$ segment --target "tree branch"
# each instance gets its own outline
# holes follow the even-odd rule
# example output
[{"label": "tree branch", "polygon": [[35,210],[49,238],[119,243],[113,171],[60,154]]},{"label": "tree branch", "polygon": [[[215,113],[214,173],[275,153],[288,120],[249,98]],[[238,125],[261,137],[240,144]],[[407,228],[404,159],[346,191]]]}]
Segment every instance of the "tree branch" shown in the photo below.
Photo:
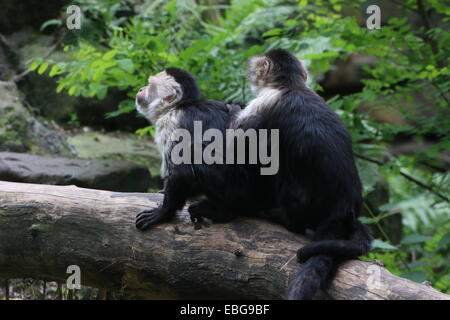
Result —
[{"label": "tree branch", "polygon": [[[63,34],[59,36],[59,37],[56,41],[53,46],[50,47],[47,51],[42,57],[43,59],[47,59],[60,45],[65,36],[66,33],[64,32]],[[26,68],[26,70],[25,70],[19,74],[14,75],[10,81],[17,83],[21,81],[24,77],[28,75],[31,71],[30,69]]]},{"label": "tree branch", "polygon": [[429,36],[429,32],[432,28],[425,5],[422,0],[417,0],[417,2],[418,12],[422,19],[424,23],[425,29],[424,40],[429,44],[434,57],[436,63],[439,68],[442,68],[443,66],[442,62],[438,60],[437,56],[439,52],[439,50],[437,42]]},{"label": "tree branch", "polygon": [[[216,224],[195,230],[185,209],[176,217],[175,221],[157,226],[145,233],[136,230],[134,224],[136,213],[156,206],[163,199],[161,194],[129,193],[120,193],[79,188],[72,186],[57,186],[0,182],[0,278],[28,277],[65,282],[68,276],[65,271],[69,265],[78,265],[81,270],[81,284],[104,289],[121,291],[129,296],[143,298],[225,298],[278,299],[283,297],[290,279],[302,267],[293,259],[298,248],[307,242],[303,237],[287,231],[280,226],[252,219],[238,219],[228,224]],[[450,299],[450,297],[427,286],[394,276],[383,268],[373,263],[352,260],[342,265],[327,295],[335,299]]]},{"label": "tree branch", "polygon": [[406,5],[400,1],[396,0],[389,0],[392,2],[402,7],[415,13],[419,13],[417,12],[419,11],[414,8],[407,5]]},{"label": "tree branch", "polygon": [[[399,172],[403,177],[412,182],[429,191],[445,201],[450,202],[450,199],[438,191],[437,191],[431,186],[429,186],[406,173],[401,170]],[[361,159],[381,166],[386,164],[385,162],[362,155],[354,153],[356,157]]]}]

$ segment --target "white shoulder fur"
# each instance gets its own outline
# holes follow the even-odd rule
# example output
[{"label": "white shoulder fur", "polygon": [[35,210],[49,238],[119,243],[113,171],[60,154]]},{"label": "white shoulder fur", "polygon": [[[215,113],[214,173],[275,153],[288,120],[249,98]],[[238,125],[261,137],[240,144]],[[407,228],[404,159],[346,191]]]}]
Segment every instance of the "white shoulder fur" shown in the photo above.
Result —
[{"label": "white shoulder fur", "polygon": [[258,114],[262,111],[268,108],[272,108],[276,102],[279,98],[281,92],[277,89],[271,88],[264,88],[259,91],[258,96],[249,102],[249,103],[239,114],[235,120],[234,127],[237,127],[248,119],[253,117]]}]

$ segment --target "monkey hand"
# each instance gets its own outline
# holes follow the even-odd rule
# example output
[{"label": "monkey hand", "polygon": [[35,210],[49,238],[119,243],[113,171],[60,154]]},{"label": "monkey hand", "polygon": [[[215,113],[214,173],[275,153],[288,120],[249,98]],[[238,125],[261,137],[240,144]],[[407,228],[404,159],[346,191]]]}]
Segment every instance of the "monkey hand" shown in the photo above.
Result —
[{"label": "monkey hand", "polygon": [[166,216],[166,215],[163,208],[161,207],[156,207],[158,208],[154,208],[147,210],[145,210],[137,214],[135,224],[137,229],[141,231],[147,230],[151,226],[164,221]]}]

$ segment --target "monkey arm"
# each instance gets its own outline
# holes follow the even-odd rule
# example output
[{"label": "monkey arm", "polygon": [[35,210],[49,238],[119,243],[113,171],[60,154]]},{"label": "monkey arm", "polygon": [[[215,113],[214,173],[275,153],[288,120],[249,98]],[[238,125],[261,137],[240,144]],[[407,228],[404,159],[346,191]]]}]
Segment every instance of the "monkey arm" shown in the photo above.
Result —
[{"label": "monkey arm", "polygon": [[153,208],[142,211],[136,216],[136,226],[139,230],[143,231],[158,223],[170,221],[175,215],[178,210],[182,209],[192,191],[193,185],[193,177],[191,172],[183,166],[179,166],[175,168],[175,172],[168,176],[165,181],[164,188],[164,197],[161,205],[156,208]]}]

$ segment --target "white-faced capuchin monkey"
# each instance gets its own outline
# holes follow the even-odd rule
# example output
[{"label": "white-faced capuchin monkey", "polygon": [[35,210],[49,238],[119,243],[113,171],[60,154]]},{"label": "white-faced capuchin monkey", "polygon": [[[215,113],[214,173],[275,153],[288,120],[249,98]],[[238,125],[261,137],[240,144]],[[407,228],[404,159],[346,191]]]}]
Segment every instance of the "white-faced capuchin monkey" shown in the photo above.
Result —
[{"label": "white-faced capuchin monkey", "polygon": [[287,299],[312,299],[318,290],[327,288],[341,262],[364,254],[370,250],[371,237],[366,227],[358,220],[362,203],[362,186],[354,160],[351,136],[335,112],[325,103],[323,99],[306,85],[307,73],[301,62],[293,55],[286,50],[276,49],[268,52],[263,56],[250,58],[248,69],[248,74],[251,86],[257,96],[232,121],[231,127],[245,129],[279,129],[279,170],[274,176],[261,176],[257,165],[228,166],[226,172],[228,185],[233,185],[227,191],[227,203],[230,207],[213,208],[214,204],[206,200],[191,208],[190,213],[195,218],[206,217],[216,221],[225,222],[239,215],[261,214],[273,221],[280,223],[290,230],[300,233],[310,230],[314,231],[313,241],[299,250],[297,254],[298,260],[305,264],[292,280],[287,295]]},{"label": "white-faced capuchin monkey", "polygon": [[[203,132],[212,129],[219,130],[225,137],[225,130],[228,125],[232,108],[223,103],[216,101],[201,99],[198,86],[194,78],[186,71],[176,68],[168,68],[156,75],[149,77],[147,86],[140,89],[136,96],[136,102],[137,110],[155,126],[155,140],[162,157],[161,175],[165,180],[164,196],[163,203],[159,207],[141,212],[136,216],[136,227],[140,230],[146,230],[152,225],[170,220],[185,205],[187,198],[202,194],[207,196],[208,200],[213,203],[224,201],[222,197],[224,182],[224,165],[219,163],[207,164],[203,162],[197,163],[192,159],[183,163],[175,163],[171,157],[172,151],[178,141],[173,138],[176,131],[182,129],[192,137],[194,136],[194,122],[201,123]],[[202,141],[200,148],[202,152],[209,144]],[[195,155],[194,140],[191,145],[191,156]],[[225,150],[219,150],[221,156]]]}]

